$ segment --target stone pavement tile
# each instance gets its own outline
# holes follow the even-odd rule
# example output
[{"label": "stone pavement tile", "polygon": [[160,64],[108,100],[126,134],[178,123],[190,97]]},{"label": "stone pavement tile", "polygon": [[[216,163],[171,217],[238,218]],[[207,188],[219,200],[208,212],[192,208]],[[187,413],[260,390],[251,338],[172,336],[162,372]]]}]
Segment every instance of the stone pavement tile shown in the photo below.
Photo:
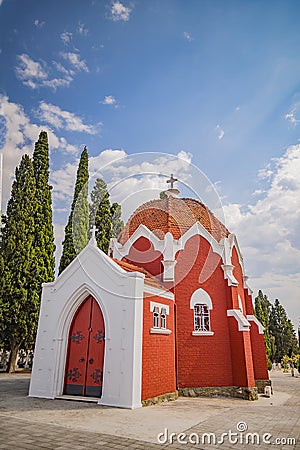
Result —
[{"label": "stone pavement tile", "polygon": [[149,449],[158,449],[160,446],[117,436],[111,436],[92,433],[85,431],[77,431],[57,425],[50,425],[30,422],[19,419],[5,417],[0,415],[0,427],[1,431],[0,444],[0,449],[11,450],[11,449],[18,450],[36,450],[40,449],[51,450],[94,450],[103,449],[120,450],[127,448],[135,450]]},{"label": "stone pavement tile", "polygon": [[[189,399],[184,402],[175,402],[171,405],[165,405],[166,423],[171,426],[168,413],[175,414],[179,413],[183,414],[186,409],[192,407],[195,418],[194,425],[182,430],[187,434],[194,433],[214,433],[218,437],[229,430],[236,431],[237,424],[242,421],[246,423],[250,433],[270,433],[275,437],[294,437],[298,439],[295,445],[254,445],[240,443],[236,445],[226,441],[222,444],[213,445],[205,444],[180,444],[176,441],[172,444],[160,445],[140,440],[92,431],[78,429],[78,419],[81,413],[91,408],[79,402],[67,402],[28,398],[27,393],[29,378],[22,381],[16,377],[6,378],[4,384],[0,374],[0,449],[11,450],[25,449],[36,450],[42,449],[49,450],[120,450],[124,448],[135,450],[157,450],[165,448],[172,450],[186,449],[191,450],[196,448],[205,450],[218,449],[222,450],[247,449],[267,450],[271,448],[290,450],[300,450],[300,378],[294,378],[281,374],[274,374],[274,387],[275,395],[271,399],[261,398],[256,402],[234,401],[226,399]],[[134,429],[139,431],[139,415],[141,412],[144,421],[150,416],[153,420],[157,420],[155,412],[160,409],[150,408],[131,412],[128,417],[135,417]],[[64,422],[57,424],[45,422],[52,421],[52,411],[61,413],[61,417],[74,417],[74,421]],[[117,416],[112,409],[99,409],[95,407],[91,412],[91,416],[98,413],[101,421],[101,415],[109,414],[113,423]],[[138,438],[143,439],[143,433]],[[153,442],[157,436],[153,435]]]}]

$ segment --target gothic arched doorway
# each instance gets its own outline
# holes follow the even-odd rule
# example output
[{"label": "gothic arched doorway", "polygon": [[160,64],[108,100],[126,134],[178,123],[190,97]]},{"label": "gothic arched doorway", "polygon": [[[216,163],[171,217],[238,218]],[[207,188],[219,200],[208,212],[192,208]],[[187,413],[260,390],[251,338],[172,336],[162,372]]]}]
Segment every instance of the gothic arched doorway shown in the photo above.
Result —
[{"label": "gothic arched doorway", "polygon": [[68,346],[66,364],[64,393],[68,395],[74,395],[92,397],[101,397],[102,393],[104,353],[105,344],[104,340],[105,336],[105,329],[103,316],[100,308],[96,300],[90,295],[79,307],[74,316],[70,329],[68,340]]}]

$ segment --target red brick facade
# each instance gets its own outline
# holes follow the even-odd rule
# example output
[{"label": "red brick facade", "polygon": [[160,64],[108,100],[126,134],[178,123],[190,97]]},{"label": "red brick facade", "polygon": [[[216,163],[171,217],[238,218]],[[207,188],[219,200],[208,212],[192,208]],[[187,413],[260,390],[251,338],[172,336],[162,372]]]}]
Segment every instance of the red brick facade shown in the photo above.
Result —
[{"label": "red brick facade", "polygon": [[[183,251],[178,255],[176,269],[176,277],[183,280],[175,286],[175,297],[177,313],[176,331],[178,359],[178,387],[217,386],[232,386],[232,378],[230,340],[226,314],[226,293],[224,276],[219,255],[212,253],[209,243],[203,238],[199,236],[194,236],[187,242]],[[210,312],[211,331],[215,332],[213,336],[193,336],[194,324],[194,311],[190,307],[190,300],[193,292],[200,288],[204,289],[211,298],[214,307]],[[195,249],[198,249],[194,263],[184,278],[186,267],[189,263],[189,255],[195,253]]]},{"label": "red brick facade", "polygon": [[[165,283],[165,287],[174,291],[174,301],[158,296],[145,296],[144,301],[142,392],[142,400],[174,391],[182,388],[236,386],[251,388],[255,386],[255,379],[268,380],[268,375],[264,339],[256,322],[251,319],[253,315],[252,299],[245,284],[242,258],[237,247],[232,244],[230,252],[231,264],[225,267],[222,253],[214,250],[205,233],[193,233],[176,255],[174,283]],[[185,199],[185,204],[193,207],[189,227],[184,228],[184,214],[179,215],[180,199],[168,199],[169,203],[163,203],[163,211],[157,212],[148,205],[163,201],[157,200],[141,206],[132,217],[121,234],[122,246],[131,234],[135,232],[140,224],[147,226],[154,233],[160,240],[169,229],[174,238],[178,239],[194,223],[198,221],[220,242],[229,236],[228,230],[200,204],[198,214],[205,214],[200,220],[196,213],[195,201],[190,205]],[[141,235],[132,245],[123,260],[145,269],[162,282],[163,266],[163,255],[147,237]],[[194,327],[194,306],[191,302],[192,295],[199,290],[209,297],[210,331],[199,332]],[[154,334],[150,331],[153,326],[153,313],[149,310],[152,301],[168,305],[167,327],[171,334]],[[180,221],[180,227],[174,226],[174,218],[168,218],[168,208],[176,206],[177,217]],[[232,268],[231,276],[227,274],[226,267]],[[159,231],[159,220],[163,220],[163,225]]]},{"label": "red brick facade", "polygon": [[[146,295],[144,297],[144,316],[143,329],[142,362],[142,400],[173,392],[176,390],[175,363],[175,349],[174,316],[174,301],[158,296]],[[169,313],[166,320],[166,328],[172,332],[169,334],[155,334],[150,331],[153,327],[153,312],[150,311],[150,302],[167,305],[169,306]]]}]

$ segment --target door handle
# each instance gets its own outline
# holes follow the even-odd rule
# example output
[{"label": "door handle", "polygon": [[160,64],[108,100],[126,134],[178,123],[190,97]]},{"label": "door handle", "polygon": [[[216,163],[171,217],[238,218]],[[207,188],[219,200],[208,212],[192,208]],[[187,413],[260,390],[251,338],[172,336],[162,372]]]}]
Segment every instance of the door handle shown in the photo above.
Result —
[{"label": "door handle", "polygon": [[89,361],[90,365],[91,364],[94,362],[93,358],[90,358]]}]

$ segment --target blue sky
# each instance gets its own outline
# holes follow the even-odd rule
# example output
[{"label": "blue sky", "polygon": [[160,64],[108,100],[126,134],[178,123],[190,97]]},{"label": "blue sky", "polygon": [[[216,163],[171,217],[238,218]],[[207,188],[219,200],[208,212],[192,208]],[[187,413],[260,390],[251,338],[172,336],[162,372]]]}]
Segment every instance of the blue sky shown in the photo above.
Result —
[{"label": "blue sky", "polygon": [[[68,215],[78,157],[84,145],[89,148],[91,172],[103,176],[108,184],[121,181],[133,166],[142,176],[128,179],[111,193],[113,199],[124,203],[124,218],[142,201],[154,196],[165,187],[166,175],[173,171],[180,180],[179,187],[185,193],[184,182],[198,190],[196,170],[189,171],[187,164],[192,162],[206,176],[223,206],[222,213],[227,226],[237,235],[243,251],[251,285],[255,292],[261,287],[271,300],[278,297],[297,326],[299,317],[300,261],[299,233],[300,229],[300,183],[298,179],[300,170],[300,38],[299,21],[300,5],[297,0],[268,1],[176,0],[121,1],[115,0],[68,0],[51,2],[0,0],[0,125],[0,145],[4,160],[3,185],[3,208],[9,195],[13,171],[23,153],[30,153],[41,129],[48,130],[51,149],[51,180],[53,187],[55,231],[59,255],[64,226]],[[147,161],[152,164],[149,170],[158,175],[149,177],[145,172]],[[174,155],[163,160],[161,154]],[[108,163],[109,171],[101,168]]]}]

